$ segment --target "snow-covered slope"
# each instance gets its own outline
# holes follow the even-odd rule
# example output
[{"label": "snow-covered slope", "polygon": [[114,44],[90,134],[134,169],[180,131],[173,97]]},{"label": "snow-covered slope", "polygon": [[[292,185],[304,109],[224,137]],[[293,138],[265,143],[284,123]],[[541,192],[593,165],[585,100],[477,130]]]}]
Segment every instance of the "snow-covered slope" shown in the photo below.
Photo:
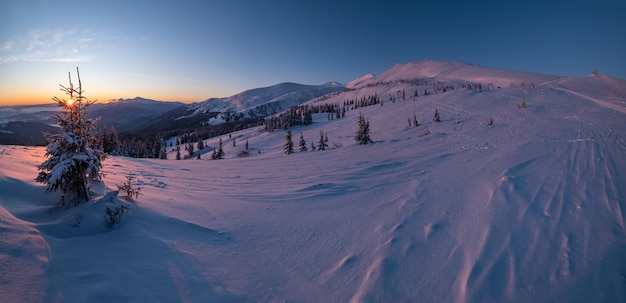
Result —
[{"label": "snow-covered slope", "polygon": [[357,87],[361,85],[364,82],[376,76],[372,74],[367,74],[365,75],[360,77],[346,84],[346,88],[352,89]]},{"label": "snow-covered slope", "polygon": [[463,82],[480,83],[485,86],[491,83],[496,87],[509,87],[512,83],[518,87],[522,82],[538,85],[544,82],[559,78],[554,76],[525,72],[505,70],[483,67],[460,62],[449,61],[424,60],[403,64],[398,64],[389,70],[370,78],[365,81],[358,81],[358,84],[354,83],[352,87],[361,87],[365,85],[380,82],[387,82],[395,80],[420,78],[425,79],[435,78],[440,81],[454,81]]},{"label": "snow-covered slope", "polygon": [[[397,82],[359,87],[321,102],[336,102],[376,94],[385,102],[348,111],[345,118],[328,120],[326,114],[314,114],[314,124],[291,128],[296,146],[301,132],[308,145],[318,141],[322,130],[335,150],[298,152],[284,156],[285,131],[263,132],[255,128],[232,133],[236,146],[224,135],[225,160],[208,161],[210,150],[199,160],[159,160],[112,157],[104,162],[109,195],[64,212],[44,212],[56,199],[55,195],[40,196],[43,187],[33,181],[44,152],[42,148],[0,146],[0,296],[8,302],[115,302],[120,301],[149,302],[485,302],[626,302],[626,156],[626,118],[624,98],[607,92],[602,81],[586,77],[571,80],[546,77],[549,82],[536,88],[508,87],[488,89],[462,88],[423,95],[437,81],[453,83],[457,80],[435,79],[414,84]],[[97,224],[104,204],[129,172],[136,174],[143,193],[119,226],[111,230]],[[354,139],[359,113],[369,119],[373,145],[356,145]],[[501,72],[508,81],[542,80],[515,72]],[[622,91],[622,80],[612,80],[610,91]],[[250,156],[237,157],[247,140]],[[415,114],[420,124],[417,128],[406,123]],[[441,114],[441,123],[431,121],[436,108]],[[523,97],[528,107],[516,109]],[[419,90],[419,97],[409,97],[412,89]],[[215,146],[220,138],[213,138],[206,145]],[[74,228],[78,216],[85,220]],[[404,100],[397,92],[407,90]],[[613,109],[597,101],[612,103]],[[490,116],[495,124],[484,124]]]},{"label": "snow-covered slope", "polygon": [[317,97],[333,92],[345,90],[344,86],[335,82],[329,82],[322,85],[306,85],[294,83],[282,83],[267,87],[259,88],[248,90],[230,97],[222,98],[212,98],[205,101],[189,105],[188,108],[195,113],[228,112],[243,113],[247,116],[265,116],[277,113]]}]

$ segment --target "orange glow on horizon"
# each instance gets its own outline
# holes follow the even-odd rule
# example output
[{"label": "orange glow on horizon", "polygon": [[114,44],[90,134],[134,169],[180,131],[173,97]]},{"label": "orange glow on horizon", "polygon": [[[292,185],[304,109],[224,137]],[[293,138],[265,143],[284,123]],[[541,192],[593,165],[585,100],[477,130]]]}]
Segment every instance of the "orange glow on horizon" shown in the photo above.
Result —
[{"label": "orange glow on horizon", "polygon": [[[195,102],[201,102],[209,98],[216,97],[223,97],[231,95],[227,93],[215,94],[210,93],[194,95],[181,93],[181,94],[172,93],[152,94],[144,94],[140,92],[139,93],[101,94],[90,94],[87,99],[90,100],[97,100],[97,103],[108,103],[120,99],[133,99],[136,97],[160,101],[176,101],[188,104]],[[27,93],[7,94],[1,91],[0,96],[0,106],[16,106],[31,105],[52,104],[56,103],[51,99],[55,96],[60,97],[58,92],[41,93],[35,92]],[[68,99],[66,102],[70,102]]]}]

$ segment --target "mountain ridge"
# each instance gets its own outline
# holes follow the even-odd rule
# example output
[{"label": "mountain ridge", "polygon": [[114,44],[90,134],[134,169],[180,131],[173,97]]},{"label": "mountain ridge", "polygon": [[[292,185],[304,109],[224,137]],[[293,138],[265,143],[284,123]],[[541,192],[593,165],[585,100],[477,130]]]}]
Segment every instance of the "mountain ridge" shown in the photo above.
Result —
[{"label": "mountain ridge", "polygon": [[[462,67],[464,73],[443,74],[433,67],[421,74],[404,73],[306,102],[300,108],[321,109],[311,115],[312,122],[266,132],[261,125],[205,138],[201,149],[195,139],[176,145],[195,131],[185,129],[167,140],[167,159],[137,159],[112,155],[103,164],[107,187],[90,202],[62,211],[43,213],[58,201],[58,195],[41,195],[44,186],[32,182],[46,151],[41,147],[0,146],[0,238],[8,249],[0,249],[0,265],[15,271],[1,272],[0,291],[16,297],[30,295],[28,301],[45,301],[60,295],[79,301],[188,301],[285,302],[625,302],[626,242],[626,157],[626,112],[626,98],[620,95],[625,87],[622,81],[600,76],[561,78],[533,85],[521,85],[521,81],[538,78],[504,72],[503,77],[514,83],[500,87],[468,82],[477,67]],[[115,198],[116,184],[124,184],[130,175],[142,192],[115,228],[106,227],[101,220]],[[355,141],[361,118],[366,118],[372,142],[362,146]],[[289,138],[310,148],[284,154]],[[330,104],[347,109],[341,117],[329,114]],[[223,147],[224,159],[211,161],[214,148]],[[187,159],[175,160],[177,146]],[[108,283],[91,283],[93,276]],[[437,73],[442,78],[419,78]],[[150,284],[141,278],[150,273]],[[440,115],[440,122],[434,121],[434,112]]]}]

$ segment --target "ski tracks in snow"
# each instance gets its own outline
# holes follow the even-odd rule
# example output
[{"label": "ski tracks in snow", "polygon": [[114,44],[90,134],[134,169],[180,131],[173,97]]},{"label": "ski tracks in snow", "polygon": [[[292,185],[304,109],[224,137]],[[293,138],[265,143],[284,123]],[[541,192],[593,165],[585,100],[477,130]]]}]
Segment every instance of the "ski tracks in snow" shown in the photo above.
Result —
[{"label": "ski tracks in snow", "polygon": [[[623,152],[625,147],[622,140],[599,141],[579,139],[537,144],[553,144],[555,154],[544,154],[517,163],[504,170],[489,197],[486,209],[494,210],[481,224],[483,228],[477,254],[469,253],[464,262],[465,272],[457,285],[460,294],[458,298],[489,302],[494,301],[523,302],[537,293],[562,293],[565,289],[555,291],[554,287],[572,287],[589,276],[601,281],[606,273],[599,273],[588,265],[600,263],[605,256],[597,253],[609,251],[611,243],[624,243],[626,232],[624,225],[624,178],[618,171],[618,167],[624,167]],[[607,296],[620,298],[619,290]],[[625,269],[623,262],[616,268],[617,272]],[[539,288],[536,281],[545,281]],[[558,298],[547,296],[548,301]],[[592,130],[582,129],[583,134]],[[599,138],[598,134],[594,134],[591,138]],[[518,272],[527,272],[522,277]],[[557,246],[557,251],[550,248]],[[490,174],[486,170],[483,175]]]}]

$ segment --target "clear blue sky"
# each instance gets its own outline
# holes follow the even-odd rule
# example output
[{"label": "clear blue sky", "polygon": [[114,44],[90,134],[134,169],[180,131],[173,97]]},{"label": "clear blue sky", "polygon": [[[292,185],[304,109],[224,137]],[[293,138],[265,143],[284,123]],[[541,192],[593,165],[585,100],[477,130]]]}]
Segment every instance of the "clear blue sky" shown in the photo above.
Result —
[{"label": "clear blue sky", "polygon": [[303,1],[289,0],[244,1],[232,0],[210,1],[110,0],[102,1],[0,0],[0,104],[49,102],[52,96],[59,95],[58,84],[67,84],[67,72],[79,66],[87,98],[103,100],[140,96],[153,99],[190,102],[231,95],[247,89],[289,81],[307,84],[321,84],[328,81],[347,82],[367,73],[379,73],[397,64],[426,59],[455,60],[491,67],[569,76],[587,75],[596,69],[602,74],[626,79],[626,0],[522,1],[348,1]]}]

